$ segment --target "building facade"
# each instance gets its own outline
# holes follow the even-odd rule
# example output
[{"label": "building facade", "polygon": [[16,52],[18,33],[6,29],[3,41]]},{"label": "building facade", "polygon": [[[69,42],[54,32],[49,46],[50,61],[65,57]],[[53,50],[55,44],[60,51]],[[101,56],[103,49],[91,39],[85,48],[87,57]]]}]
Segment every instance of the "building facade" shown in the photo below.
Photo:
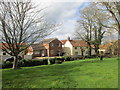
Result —
[{"label": "building facade", "polygon": [[[62,41],[62,45],[63,51],[65,56],[74,55],[87,56],[88,55],[88,51],[87,44],[85,41],[81,40],[71,40],[69,36],[67,39],[68,40],[60,40]],[[92,53],[91,51],[92,55],[95,55],[96,54],[94,48],[92,48]]]},{"label": "building facade", "polygon": [[27,55],[31,55],[34,57],[32,58],[37,57],[48,57],[57,56],[61,56],[62,54],[62,42],[60,41],[56,38],[51,38],[53,39],[46,39],[42,41],[39,43],[31,45],[28,49]]}]

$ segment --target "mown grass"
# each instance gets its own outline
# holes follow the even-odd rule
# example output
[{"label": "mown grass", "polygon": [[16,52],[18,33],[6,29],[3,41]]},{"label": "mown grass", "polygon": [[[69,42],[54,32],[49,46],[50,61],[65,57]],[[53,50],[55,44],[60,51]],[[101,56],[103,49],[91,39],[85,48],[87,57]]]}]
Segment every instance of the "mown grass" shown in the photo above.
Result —
[{"label": "mown grass", "polygon": [[65,62],[61,64],[52,65],[48,65],[29,67],[24,67],[21,69],[16,70],[8,69],[4,69],[3,72],[3,88],[117,88],[118,86],[118,62],[117,58],[104,58],[103,62],[95,58],[94,59],[90,59],[80,60]]}]

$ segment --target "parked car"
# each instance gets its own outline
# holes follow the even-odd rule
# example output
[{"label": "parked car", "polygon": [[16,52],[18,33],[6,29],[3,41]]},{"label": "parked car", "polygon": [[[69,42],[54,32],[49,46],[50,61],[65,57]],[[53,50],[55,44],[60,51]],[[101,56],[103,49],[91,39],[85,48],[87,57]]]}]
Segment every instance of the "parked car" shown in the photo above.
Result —
[{"label": "parked car", "polygon": [[4,60],[6,63],[7,61],[12,62],[14,61],[14,57],[10,57]]},{"label": "parked car", "polygon": [[[14,61],[14,57],[11,57],[4,60],[6,63],[7,61],[12,62]],[[18,60],[22,60],[22,57],[20,56],[18,56]]]}]

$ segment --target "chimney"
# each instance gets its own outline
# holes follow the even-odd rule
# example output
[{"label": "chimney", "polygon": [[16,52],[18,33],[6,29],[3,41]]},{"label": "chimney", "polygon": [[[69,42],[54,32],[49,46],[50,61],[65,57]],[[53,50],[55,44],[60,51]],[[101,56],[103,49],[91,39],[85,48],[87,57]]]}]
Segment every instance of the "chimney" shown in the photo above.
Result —
[{"label": "chimney", "polygon": [[70,41],[70,37],[68,36],[67,40]]}]

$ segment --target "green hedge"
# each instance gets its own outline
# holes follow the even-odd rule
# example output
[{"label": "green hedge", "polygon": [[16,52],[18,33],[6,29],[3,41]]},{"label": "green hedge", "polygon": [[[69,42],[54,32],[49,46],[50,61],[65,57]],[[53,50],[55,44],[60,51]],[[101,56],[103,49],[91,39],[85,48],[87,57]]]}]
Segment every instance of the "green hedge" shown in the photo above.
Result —
[{"label": "green hedge", "polygon": [[12,68],[13,64],[10,62],[5,62],[7,63],[3,62],[2,65],[3,70],[5,68]]},{"label": "green hedge", "polygon": [[65,56],[63,57],[65,61],[71,61],[75,60],[73,57]]},{"label": "green hedge", "polygon": [[[48,65],[48,59],[45,59],[41,60],[20,60],[18,64],[19,67],[27,67],[41,65]],[[5,62],[7,63],[3,62],[2,67],[3,68],[12,68],[12,66],[13,64],[9,62]]]},{"label": "green hedge", "polygon": [[[25,60],[20,60],[18,64],[19,67],[27,67],[41,65],[48,65],[48,59],[41,59],[37,60],[33,59],[31,60],[27,60],[23,59]],[[64,62],[65,61],[73,61],[74,59],[74,58],[66,56],[62,56],[64,57],[54,58],[50,58],[49,60],[51,65],[52,64],[60,64]],[[12,66],[13,64],[9,62],[6,63],[4,62],[3,61],[2,68],[12,68]]]},{"label": "green hedge", "polygon": [[50,63],[51,64],[55,64],[55,62],[56,58],[51,58],[49,59]]}]

